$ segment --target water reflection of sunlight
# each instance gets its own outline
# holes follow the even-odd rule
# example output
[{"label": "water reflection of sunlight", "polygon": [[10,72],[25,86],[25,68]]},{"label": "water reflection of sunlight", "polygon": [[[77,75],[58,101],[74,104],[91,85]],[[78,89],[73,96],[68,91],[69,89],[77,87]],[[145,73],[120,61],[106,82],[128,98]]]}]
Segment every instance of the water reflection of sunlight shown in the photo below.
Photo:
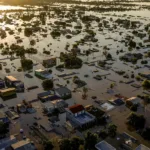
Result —
[{"label": "water reflection of sunlight", "polygon": [[5,26],[3,24],[2,29],[3,30],[5,30]]}]

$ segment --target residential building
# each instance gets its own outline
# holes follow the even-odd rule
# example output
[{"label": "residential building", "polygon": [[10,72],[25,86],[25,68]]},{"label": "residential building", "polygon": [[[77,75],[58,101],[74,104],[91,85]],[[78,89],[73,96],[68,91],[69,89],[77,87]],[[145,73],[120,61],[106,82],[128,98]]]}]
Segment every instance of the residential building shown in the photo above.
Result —
[{"label": "residential building", "polygon": [[8,96],[16,95],[16,89],[14,88],[8,88],[4,89],[0,89],[0,96],[4,98],[5,97],[10,97]]},{"label": "residential building", "polygon": [[67,119],[69,119],[72,123],[73,125],[74,123],[74,127],[79,127],[81,128],[89,125],[95,122],[96,119],[95,116],[94,116],[86,111],[85,112],[85,108],[81,105],[79,104],[75,104],[77,105],[74,105],[70,107],[69,106],[66,110],[67,114]]},{"label": "residential building", "polygon": [[44,92],[37,94],[38,99],[42,101],[43,102],[56,100],[60,99],[60,97],[56,95],[55,95],[53,91],[48,91]]},{"label": "residential building", "polygon": [[150,148],[149,148],[144,145],[140,144],[137,148],[134,149],[137,150],[150,150]]},{"label": "residential building", "polygon": [[96,149],[99,150],[116,150],[116,148],[115,148],[111,145],[105,141],[100,141],[102,142],[97,143],[95,146]]},{"label": "residential building", "polygon": [[14,150],[36,150],[35,146],[33,146],[35,145],[31,143],[29,139],[25,139],[27,140],[22,140],[15,143],[11,145],[11,148]]},{"label": "residential building", "polygon": [[72,96],[71,90],[70,90],[66,87],[62,87],[55,89],[55,94],[62,98],[62,99],[67,100],[65,99],[70,99]]},{"label": "residential building", "polygon": [[35,70],[35,76],[36,76],[43,79],[52,79],[53,78],[52,75],[48,70],[38,69],[39,70]]},{"label": "residential building", "polygon": [[20,92],[20,91],[23,92],[24,90],[24,83],[12,76],[6,76],[5,78],[5,82],[8,87],[12,87],[16,88],[16,90]]}]

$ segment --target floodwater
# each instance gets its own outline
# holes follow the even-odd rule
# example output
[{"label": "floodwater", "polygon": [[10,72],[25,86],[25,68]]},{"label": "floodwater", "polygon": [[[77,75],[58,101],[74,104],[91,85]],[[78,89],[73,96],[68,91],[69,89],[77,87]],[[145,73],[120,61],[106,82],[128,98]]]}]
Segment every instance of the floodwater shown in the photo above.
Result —
[{"label": "floodwater", "polygon": [[[126,29],[122,26],[118,26],[117,29],[109,30],[115,23],[116,19],[128,19],[132,21],[140,21],[141,26],[137,29],[145,33],[144,26],[150,22],[149,10],[142,10],[140,11],[111,12],[102,13],[91,11],[85,11],[85,15],[91,15],[96,16],[100,18],[101,22],[108,21],[110,26],[109,28],[105,28],[103,31],[99,31],[98,23],[94,21],[90,23],[90,27],[96,34],[95,38],[99,41],[94,43],[90,41],[85,42],[83,45],[79,45],[82,54],[85,54],[85,51],[93,48],[98,50],[98,52],[91,53],[88,57],[86,56],[78,56],[85,62],[91,62],[105,59],[105,56],[103,54],[103,47],[106,46],[111,50],[107,51],[111,54],[115,61],[110,61],[111,65],[111,69],[105,70],[100,69],[93,66],[89,66],[84,64],[81,69],[65,70],[66,73],[74,71],[77,72],[80,79],[86,81],[89,89],[88,94],[89,95],[87,100],[81,100],[82,94],[82,89],[80,89],[75,93],[73,93],[74,100],[69,104],[76,103],[81,103],[85,105],[91,103],[97,105],[91,100],[91,96],[96,95],[99,99],[103,100],[107,100],[113,98],[115,94],[119,93],[127,97],[134,96],[143,92],[142,88],[136,89],[126,84],[119,82],[126,80],[133,80],[131,77],[132,72],[134,72],[135,76],[140,72],[149,70],[142,66],[139,60],[135,66],[131,63],[125,64],[118,58],[128,52],[128,48],[120,40],[124,40],[127,35],[132,35],[132,31],[135,29]],[[47,30],[47,37],[41,36],[46,32],[37,32],[32,36],[28,37],[24,36],[24,23],[31,23],[31,25],[33,21],[39,21],[39,18],[35,17],[30,22],[24,21],[24,22],[18,17],[20,16],[19,12],[7,13],[8,17],[12,18],[12,23],[8,25],[4,22],[0,22],[0,27],[4,30],[8,28],[14,31],[14,35],[10,35],[6,30],[7,37],[1,40],[1,44],[6,42],[10,45],[16,42],[15,36],[19,36],[23,42],[18,44],[28,48],[32,47],[38,50],[38,53],[33,55],[26,55],[26,57],[32,59],[36,65],[37,62],[39,64],[35,66],[34,65],[33,70],[30,74],[34,76],[34,70],[37,69],[44,68],[41,64],[42,60],[54,57],[59,57],[61,52],[67,52],[65,49],[66,44],[70,43],[69,50],[71,49],[72,45],[81,40],[87,33],[84,31],[85,27],[85,23],[84,25],[78,17],[78,21],[71,21],[72,27],[66,27],[66,29],[71,31],[75,31],[74,26],[80,22],[82,26],[81,34],[73,35],[71,39],[67,39],[62,33],[59,38],[53,39],[50,34],[54,27],[54,22],[60,20],[64,21],[68,19],[61,16],[56,16],[52,10],[50,13],[50,17],[46,17],[46,25],[40,25],[40,27]],[[25,88],[33,85],[37,85],[40,87],[37,89],[29,92],[21,93],[17,94],[17,98],[6,101],[0,100],[1,103],[5,103],[6,105],[11,106],[15,105],[19,103],[24,99],[28,100],[37,99],[37,93],[44,91],[41,86],[42,81],[35,77],[32,79],[25,77],[25,72],[18,72],[17,69],[22,66],[20,64],[20,59],[16,59],[11,61],[8,59],[6,55],[0,55],[0,59],[6,59],[4,60],[0,60],[0,62],[6,62],[7,66],[3,66],[3,70],[0,71],[0,77],[3,78],[7,75],[12,75],[21,80],[25,83]],[[129,75],[129,79],[126,79],[119,75],[112,70],[123,70]],[[104,75],[110,73],[107,77],[100,81],[95,80],[93,77],[96,75]],[[1,6],[2,10],[7,9],[25,9],[21,7],[6,6]],[[133,49],[132,53],[135,52],[139,52],[143,53],[149,49],[144,48],[138,49],[140,50]],[[57,75],[61,73],[54,68],[52,68],[54,78],[58,78]],[[72,91],[75,86],[72,82],[72,79],[70,79],[70,84],[67,85]],[[111,83],[115,82],[116,85],[113,90],[108,92]],[[142,42],[143,44],[143,39],[137,38],[139,37],[134,37],[134,40],[138,43]],[[66,85],[66,80],[60,79],[59,81],[55,81],[55,83],[60,83]],[[29,45],[31,40],[35,40],[36,44],[33,46]],[[50,55],[43,54],[44,49],[50,51]],[[5,68],[10,68],[11,73],[6,73]],[[118,55],[116,53],[117,50],[123,50],[123,52]],[[39,12],[32,12],[31,10],[30,14],[34,13],[38,16]],[[87,79],[83,76],[88,73],[89,77]],[[140,66],[140,69],[135,70],[136,65]],[[23,29],[21,32],[17,32],[20,27]],[[98,70],[97,74],[92,72],[97,69]],[[149,58],[147,58],[149,66],[150,64]],[[68,14],[68,9],[64,13]],[[144,39],[148,39],[147,35]],[[135,80],[135,83],[140,83]],[[78,16],[76,13],[76,18]],[[49,43],[51,45],[48,47]],[[0,15],[3,17],[3,14]]]}]

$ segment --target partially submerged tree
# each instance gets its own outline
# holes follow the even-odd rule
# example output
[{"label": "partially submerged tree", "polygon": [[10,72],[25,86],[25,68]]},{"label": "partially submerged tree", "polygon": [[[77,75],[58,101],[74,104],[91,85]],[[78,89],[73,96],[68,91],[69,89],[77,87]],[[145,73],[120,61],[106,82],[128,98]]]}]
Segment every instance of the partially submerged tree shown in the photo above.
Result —
[{"label": "partially submerged tree", "polygon": [[52,80],[50,79],[46,79],[48,80],[44,80],[42,84],[42,85],[44,89],[44,90],[48,90],[52,89],[54,85]]},{"label": "partially submerged tree", "polygon": [[150,89],[150,80],[144,80],[142,83],[142,87],[147,90],[148,89]]},{"label": "partially submerged tree", "polygon": [[44,150],[53,150],[54,147],[51,141],[50,140],[45,142],[44,143]]},{"label": "partially submerged tree", "polygon": [[111,137],[115,137],[116,136],[117,126],[113,124],[109,124],[108,129],[108,133]]},{"label": "partially submerged tree", "polygon": [[96,143],[97,145],[98,139],[97,135],[90,132],[87,132],[86,136],[85,134],[85,149],[92,150],[96,149],[95,148]]},{"label": "partially submerged tree", "polygon": [[145,125],[146,121],[146,120],[143,115],[140,115],[135,113],[131,113],[127,119],[128,119],[128,124],[135,128],[136,130],[141,129],[143,129]]},{"label": "partially submerged tree", "polygon": [[82,97],[85,99],[87,96],[88,88],[84,87],[83,88],[83,93]]}]

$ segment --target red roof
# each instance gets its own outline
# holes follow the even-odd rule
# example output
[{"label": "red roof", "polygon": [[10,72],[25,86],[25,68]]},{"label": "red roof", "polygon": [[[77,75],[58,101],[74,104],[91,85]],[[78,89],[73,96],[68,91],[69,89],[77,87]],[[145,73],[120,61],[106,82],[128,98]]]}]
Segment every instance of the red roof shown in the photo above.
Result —
[{"label": "red roof", "polygon": [[75,114],[76,113],[81,111],[85,109],[84,108],[82,105],[78,104],[74,105],[70,107],[69,108],[70,111]]}]

